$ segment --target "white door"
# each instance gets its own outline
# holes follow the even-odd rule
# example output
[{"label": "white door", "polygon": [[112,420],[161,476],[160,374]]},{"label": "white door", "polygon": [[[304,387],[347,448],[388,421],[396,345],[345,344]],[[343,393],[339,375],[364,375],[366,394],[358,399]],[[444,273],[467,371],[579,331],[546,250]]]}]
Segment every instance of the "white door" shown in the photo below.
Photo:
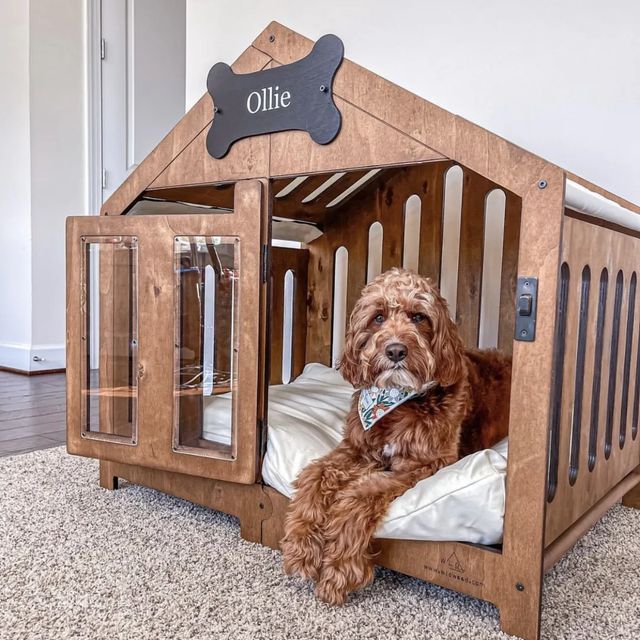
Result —
[{"label": "white door", "polygon": [[106,200],[184,114],[185,104],[186,0],[101,0],[100,9],[102,48],[101,78],[102,148],[102,201]]}]

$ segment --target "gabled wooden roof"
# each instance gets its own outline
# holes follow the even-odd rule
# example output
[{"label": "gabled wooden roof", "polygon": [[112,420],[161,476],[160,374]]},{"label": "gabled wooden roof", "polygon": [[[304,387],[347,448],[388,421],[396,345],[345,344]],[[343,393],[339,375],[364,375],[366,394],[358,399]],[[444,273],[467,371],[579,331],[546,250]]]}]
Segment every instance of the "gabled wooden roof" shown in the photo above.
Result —
[{"label": "gabled wooden roof", "polygon": [[[449,159],[459,163],[520,196],[524,195],[546,177],[553,165],[486,130],[421,98],[354,63],[345,59],[334,80],[334,98],[343,118],[342,129],[334,142],[325,146],[315,144],[306,132],[290,131],[244,139],[235,143],[224,159],[216,160],[208,155],[205,144],[206,136],[214,115],[211,97],[206,93],[103,205],[102,215],[119,215],[126,211],[144,191],[180,186],[217,183],[250,178],[277,178],[285,176],[348,170]],[[299,60],[311,50],[314,42],[273,21],[240,56],[232,66],[235,73],[247,73]],[[575,176],[571,178],[637,211],[637,207]]]}]

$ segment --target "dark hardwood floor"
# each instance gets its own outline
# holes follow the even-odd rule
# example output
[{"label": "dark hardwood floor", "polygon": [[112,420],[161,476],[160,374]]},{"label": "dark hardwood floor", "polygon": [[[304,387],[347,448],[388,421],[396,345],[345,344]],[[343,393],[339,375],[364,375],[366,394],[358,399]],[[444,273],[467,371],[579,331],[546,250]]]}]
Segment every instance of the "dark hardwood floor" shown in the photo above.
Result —
[{"label": "dark hardwood floor", "polygon": [[4,456],[61,445],[65,443],[65,377],[64,373],[26,376],[0,370],[0,456]]}]

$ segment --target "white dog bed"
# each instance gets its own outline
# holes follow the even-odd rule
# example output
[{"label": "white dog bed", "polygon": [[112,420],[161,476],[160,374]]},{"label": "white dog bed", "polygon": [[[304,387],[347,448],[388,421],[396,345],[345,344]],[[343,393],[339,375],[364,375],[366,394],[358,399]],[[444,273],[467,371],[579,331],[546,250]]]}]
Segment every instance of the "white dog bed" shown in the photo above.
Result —
[{"label": "white dog bed", "polygon": [[[431,477],[423,480],[393,502],[385,519],[376,533],[377,537],[418,540],[452,540],[484,544],[496,544],[502,541],[507,457],[507,438],[491,449],[476,452],[441,470]],[[326,454],[340,442],[345,418],[350,406],[353,389],[338,372],[321,364],[310,363],[296,380],[287,385],[270,386],[267,449],[262,468],[264,482],[290,498],[294,492],[292,485],[299,472],[311,461]],[[229,443],[229,421],[231,402],[228,394],[205,399],[203,438]]]}]

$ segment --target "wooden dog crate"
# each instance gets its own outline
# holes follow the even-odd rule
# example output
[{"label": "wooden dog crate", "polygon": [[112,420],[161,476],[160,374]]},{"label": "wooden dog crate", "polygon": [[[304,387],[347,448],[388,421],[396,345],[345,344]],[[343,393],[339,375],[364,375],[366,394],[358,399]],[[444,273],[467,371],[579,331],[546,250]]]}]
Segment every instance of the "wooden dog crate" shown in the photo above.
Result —
[{"label": "wooden dog crate", "polygon": [[[506,508],[503,545],[493,548],[454,542],[376,540],[380,564],[496,604],[504,631],[531,639],[539,637],[542,576],[616,500],[638,507],[640,365],[637,272],[640,267],[640,209],[345,60],[335,77],[334,96],[344,121],[335,142],[321,147],[297,130],[240,139],[221,161],[208,156],[204,139],[214,116],[211,98],[205,94],[104,205],[99,217],[69,218],[67,230],[67,283],[68,451],[100,459],[100,485],[113,489],[121,477],[240,517],[242,537],[277,548],[288,500],[261,481],[269,386],[295,378],[307,362],[334,363],[348,314],[366,281],[378,271],[405,264],[441,283],[467,345],[496,346],[513,356]],[[303,58],[313,43],[273,22],[235,62],[233,71],[246,74]],[[230,442],[215,442],[203,436],[204,397],[232,392]],[[526,301],[516,297],[517,278],[537,280],[535,336],[513,333]],[[444,563],[454,552],[459,564],[454,572]]]}]

